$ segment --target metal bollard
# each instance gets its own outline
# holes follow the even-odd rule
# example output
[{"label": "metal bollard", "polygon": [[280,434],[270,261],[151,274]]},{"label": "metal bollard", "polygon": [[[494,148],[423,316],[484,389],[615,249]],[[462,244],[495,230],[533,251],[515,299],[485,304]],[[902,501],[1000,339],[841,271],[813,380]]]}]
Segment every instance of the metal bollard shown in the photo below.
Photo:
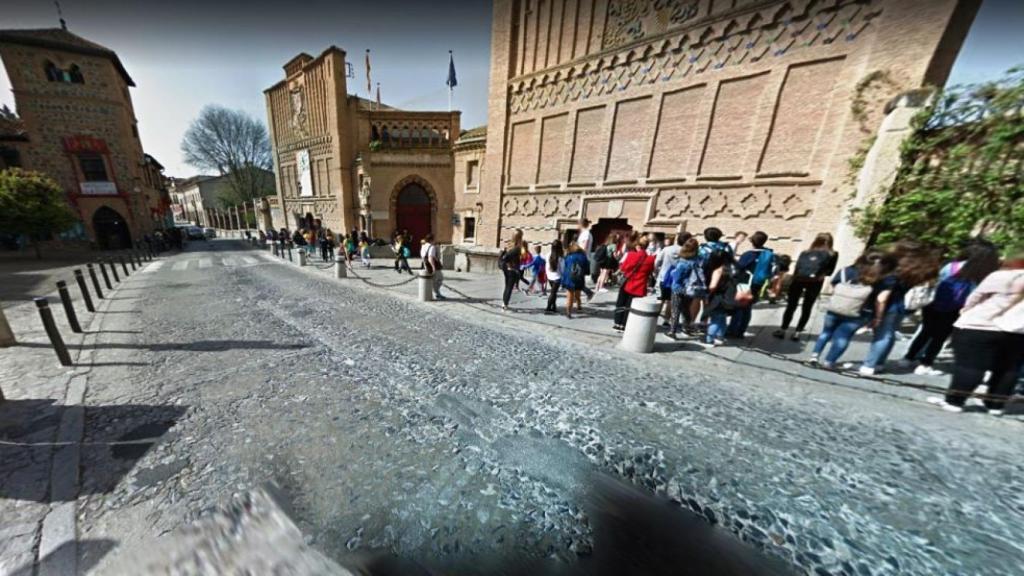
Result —
[{"label": "metal bollard", "polygon": [[101,258],[98,263],[105,285],[108,290],[113,290],[113,288],[108,275],[105,262]]},{"label": "metal bollard", "polygon": [[59,296],[67,317],[71,330],[76,333],[82,333],[82,330],[77,318],[77,315],[73,306],[70,295],[67,288],[66,282],[58,280],[57,285]]},{"label": "metal bollard", "polygon": [[340,255],[335,257],[335,277],[338,279],[342,279],[347,278],[347,263],[344,257]]},{"label": "metal bollard", "polygon": [[87,270],[91,280],[94,289],[99,299],[104,299],[104,295],[101,288],[95,269],[92,263],[87,263]]},{"label": "metal bollard", "polygon": [[434,301],[433,286],[433,274],[421,269],[418,274],[419,300],[425,302]]},{"label": "metal bollard", "polygon": [[[7,320],[2,308],[0,306],[0,348],[15,345],[17,342],[9,323]],[[2,400],[2,392],[0,392],[0,400]]]},{"label": "metal bollard", "polygon": [[111,271],[114,277],[115,281],[119,283],[121,281],[118,274],[115,262],[114,262],[113,258],[109,258],[108,263],[110,266]]},{"label": "metal bollard", "polygon": [[82,272],[79,268],[73,271],[74,276],[82,294],[87,310],[92,313],[95,313],[95,309]]},{"label": "metal bollard", "polygon": [[58,330],[53,317],[52,312],[45,297],[38,297],[33,299],[37,306],[45,330],[53,346],[61,365],[66,366],[73,365],[66,346]]},{"label": "metal bollard", "polygon": [[290,243],[287,248],[287,253],[289,261],[291,262],[293,261],[292,254],[292,246]]},{"label": "metal bollard", "polygon": [[136,262],[130,249],[127,253],[127,257],[128,261],[131,266],[132,270],[133,271],[137,270],[137,267]]},{"label": "metal bollard", "polygon": [[625,350],[640,353],[652,353],[660,308],[660,303],[652,300],[638,298],[633,300],[619,347]]},{"label": "metal bollard", "polygon": [[275,242],[271,244],[271,251],[273,255],[274,256],[278,256],[279,254],[278,244]]},{"label": "metal bollard", "polygon": [[307,259],[308,255],[304,247],[299,249],[298,253],[299,259],[299,266],[307,266]]},{"label": "metal bollard", "polygon": [[122,268],[125,278],[129,277],[129,273],[127,265],[125,259],[123,255],[119,255],[118,258]]}]

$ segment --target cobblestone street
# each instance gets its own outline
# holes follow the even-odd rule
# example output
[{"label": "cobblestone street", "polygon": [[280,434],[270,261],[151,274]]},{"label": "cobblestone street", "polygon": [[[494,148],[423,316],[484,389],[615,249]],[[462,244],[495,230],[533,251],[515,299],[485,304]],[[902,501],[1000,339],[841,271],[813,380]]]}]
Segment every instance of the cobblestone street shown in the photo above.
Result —
[{"label": "cobblestone street", "polygon": [[[121,288],[100,320],[94,342],[76,345],[93,352],[87,376],[78,509],[79,567],[103,574],[121,554],[141,549],[240,493],[272,481],[279,487],[310,544],[345,566],[378,552],[454,573],[566,573],[615,559],[640,572],[689,563],[694,573],[1013,574],[1018,570],[1024,524],[1020,422],[969,414],[953,416],[920,403],[727,363],[706,354],[632,356],[601,344],[562,339],[518,319],[501,320],[455,301],[422,304],[354,282],[338,281],[222,239],[152,263]],[[606,521],[622,513],[600,488],[621,481],[636,488],[628,493],[662,512],[658,497],[673,501],[671,520],[636,529],[650,550],[602,536]],[[12,493],[8,478],[3,498],[47,499]],[[10,400],[33,398],[32,390],[15,389]]]}]

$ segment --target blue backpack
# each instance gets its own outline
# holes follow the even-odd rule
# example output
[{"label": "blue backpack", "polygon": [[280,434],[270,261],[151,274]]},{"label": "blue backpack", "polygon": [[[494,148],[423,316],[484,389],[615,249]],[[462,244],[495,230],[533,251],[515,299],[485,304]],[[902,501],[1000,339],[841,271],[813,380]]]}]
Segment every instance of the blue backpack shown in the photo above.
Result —
[{"label": "blue backpack", "polygon": [[976,286],[974,282],[966,279],[960,278],[956,275],[951,275],[939,283],[935,290],[934,298],[930,306],[936,311],[949,313],[956,312],[963,308],[967,299]]},{"label": "blue backpack", "polygon": [[765,283],[773,276],[774,254],[771,249],[762,249],[758,256],[751,280],[751,284],[756,285],[760,285]]}]

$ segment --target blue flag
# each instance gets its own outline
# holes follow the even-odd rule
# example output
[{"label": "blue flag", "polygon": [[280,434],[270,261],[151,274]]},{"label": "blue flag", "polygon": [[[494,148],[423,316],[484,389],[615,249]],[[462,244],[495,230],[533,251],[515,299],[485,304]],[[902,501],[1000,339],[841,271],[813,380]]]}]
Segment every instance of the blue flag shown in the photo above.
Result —
[{"label": "blue flag", "polygon": [[453,59],[452,50],[449,51],[450,59],[447,82],[446,80],[446,84],[451,90],[458,85],[455,67]]}]

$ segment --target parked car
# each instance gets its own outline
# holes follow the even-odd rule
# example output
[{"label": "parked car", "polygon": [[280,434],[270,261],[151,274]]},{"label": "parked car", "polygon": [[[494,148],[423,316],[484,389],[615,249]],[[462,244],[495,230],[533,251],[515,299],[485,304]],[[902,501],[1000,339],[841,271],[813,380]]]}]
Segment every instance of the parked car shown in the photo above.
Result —
[{"label": "parked car", "polygon": [[203,229],[205,237],[208,239],[216,238],[216,230],[213,228],[208,227]]},{"label": "parked car", "polygon": [[187,238],[190,240],[201,240],[205,241],[206,237],[202,228],[198,226],[189,226],[186,231]]}]

